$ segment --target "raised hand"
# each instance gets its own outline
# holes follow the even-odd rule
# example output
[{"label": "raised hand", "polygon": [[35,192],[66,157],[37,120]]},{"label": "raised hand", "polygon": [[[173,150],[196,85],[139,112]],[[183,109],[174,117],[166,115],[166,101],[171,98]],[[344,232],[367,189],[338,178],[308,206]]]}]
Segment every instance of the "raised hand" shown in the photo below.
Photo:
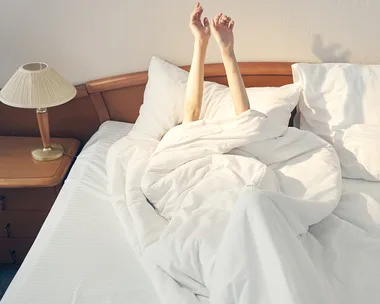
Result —
[{"label": "raised hand", "polygon": [[199,2],[198,2],[194,10],[191,14],[190,19],[190,27],[195,39],[200,40],[208,40],[209,39],[211,34],[209,22],[206,16],[204,19],[203,18],[203,24],[201,18],[202,17],[203,9]]},{"label": "raised hand", "polygon": [[234,39],[233,30],[235,23],[231,18],[219,12],[211,22],[211,31],[216,40],[217,44],[219,45],[223,61],[234,106],[236,115],[238,115],[250,109],[250,105],[248,97],[240,71],[239,66],[234,53]]},{"label": "raised hand", "polygon": [[227,16],[222,13],[218,13],[212,21],[211,28],[212,33],[217,43],[223,52],[224,51],[232,51],[233,49],[234,43],[234,39],[233,30],[235,23],[231,18]]}]

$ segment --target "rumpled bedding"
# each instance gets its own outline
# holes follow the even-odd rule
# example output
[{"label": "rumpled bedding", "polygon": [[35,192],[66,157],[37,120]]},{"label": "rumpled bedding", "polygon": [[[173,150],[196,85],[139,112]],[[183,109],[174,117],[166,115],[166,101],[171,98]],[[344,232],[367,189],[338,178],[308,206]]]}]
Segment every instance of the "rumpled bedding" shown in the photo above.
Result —
[{"label": "rumpled bedding", "polygon": [[[296,129],[279,126],[259,112],[250,110],[235,118],[223,121],[198,121],[177,126],[171,129],[160,142],[148,139],[133,131],[110,149],[107,159],[109,187],[116,211],[136,252],[150,276],[163,303],[339,303],[331,277],[325,263],[319,240],[308,232],[310,227],[319,227],[319,223],[331,218],[341,196],[341,175],[339,161],[335,149],[314,134]],[[317,229],[315,233],[320,238],[326,236]]]},{"label": "rumpled bedding", "polygon": [[361,179],[374,182],[380,182],[380,126],[371,124],[354,124],[347,129],[337,130],[333,132],[333,142],[341,163],[342,172],[342,176],[348,178]]}]

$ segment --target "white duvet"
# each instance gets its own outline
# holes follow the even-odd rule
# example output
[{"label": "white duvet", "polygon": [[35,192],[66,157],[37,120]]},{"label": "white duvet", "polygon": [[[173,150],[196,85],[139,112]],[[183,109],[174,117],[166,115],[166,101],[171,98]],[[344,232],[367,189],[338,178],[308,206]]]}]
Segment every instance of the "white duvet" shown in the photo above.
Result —
[{"label": "white duvet", "polygon": [[[170,130],[160,142],[145,139],[133,131],[114,145],[108,153],[107,166],[110,189],[117,213],[126,230],[131,243],[150,276],[163,303],[260,303],[264,304],[374,303],[378,293],[371,280],[378,279],[379,262],[364,268],[352,267],[353,259],[364,257],[361,251],[347,252],[351,241],[371,246],[371,259],[380,252],[375,226],[367,225],[367,231],[363,231],[363,224],[353,219],[352,196],[337,207],[341,196],[341,176],[339,160],[332,147],[312,133],[279,126],[256,111],[248,111],[233,119],[216,122],[199,121],[178,126]],[[356,275],[355,279],[346,279],[343,274]],[[355,232],[354,238],[349,238],[348,229]],[[372,301],[356,302],[364,296]]]}]

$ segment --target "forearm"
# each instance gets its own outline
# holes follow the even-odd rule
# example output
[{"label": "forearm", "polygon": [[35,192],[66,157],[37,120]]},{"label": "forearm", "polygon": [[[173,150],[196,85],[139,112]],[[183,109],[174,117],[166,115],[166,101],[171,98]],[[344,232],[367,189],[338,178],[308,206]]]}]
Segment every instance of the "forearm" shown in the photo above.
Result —
[{"label": "forearm", "polygon": [[191,66],[186,90],[185,101],[185,113],[184,122],[191,121],[199,119],[202,101],[203,97],[204,79],[204,66],[206,54],[208,43],[208,41],[195,41],[194,45],[194,49],[192,62]]},{"label": "forearm", "polygon": [[228,82],[231,94],[233,101],[236,114],[239,115],[244,112],[251,108],[250,106],[248,97],[244,83],[241,74],[235,55],[233,49],[229,50],[222,50],[222,55],[223,61],[225,68]]}]

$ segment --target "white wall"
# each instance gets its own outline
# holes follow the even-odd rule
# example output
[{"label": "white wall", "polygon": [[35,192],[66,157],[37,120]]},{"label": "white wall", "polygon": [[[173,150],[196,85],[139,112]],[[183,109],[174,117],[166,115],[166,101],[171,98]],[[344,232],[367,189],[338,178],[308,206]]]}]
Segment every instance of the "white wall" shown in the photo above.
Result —
[{"label": "white wall", "polygon": [[[156,55],[179,65],[190,63],[192,51],[192,38],[188,28],[188,15],[195,4],[195,0],[16,0],[0,0],[0,88],[20,64],[31,61],[43,61],[54,67],[73,83],[78,84],[98,78],[147,69],[150,56]],[[211,17],[221,10],[236,19],[236,52],[239,61],[346,61],[360,63],[380,63],[380,0],[202,0],[206,15]],[[215,43],[211,43],[207,58],[207,62],[221,62]]]}]

